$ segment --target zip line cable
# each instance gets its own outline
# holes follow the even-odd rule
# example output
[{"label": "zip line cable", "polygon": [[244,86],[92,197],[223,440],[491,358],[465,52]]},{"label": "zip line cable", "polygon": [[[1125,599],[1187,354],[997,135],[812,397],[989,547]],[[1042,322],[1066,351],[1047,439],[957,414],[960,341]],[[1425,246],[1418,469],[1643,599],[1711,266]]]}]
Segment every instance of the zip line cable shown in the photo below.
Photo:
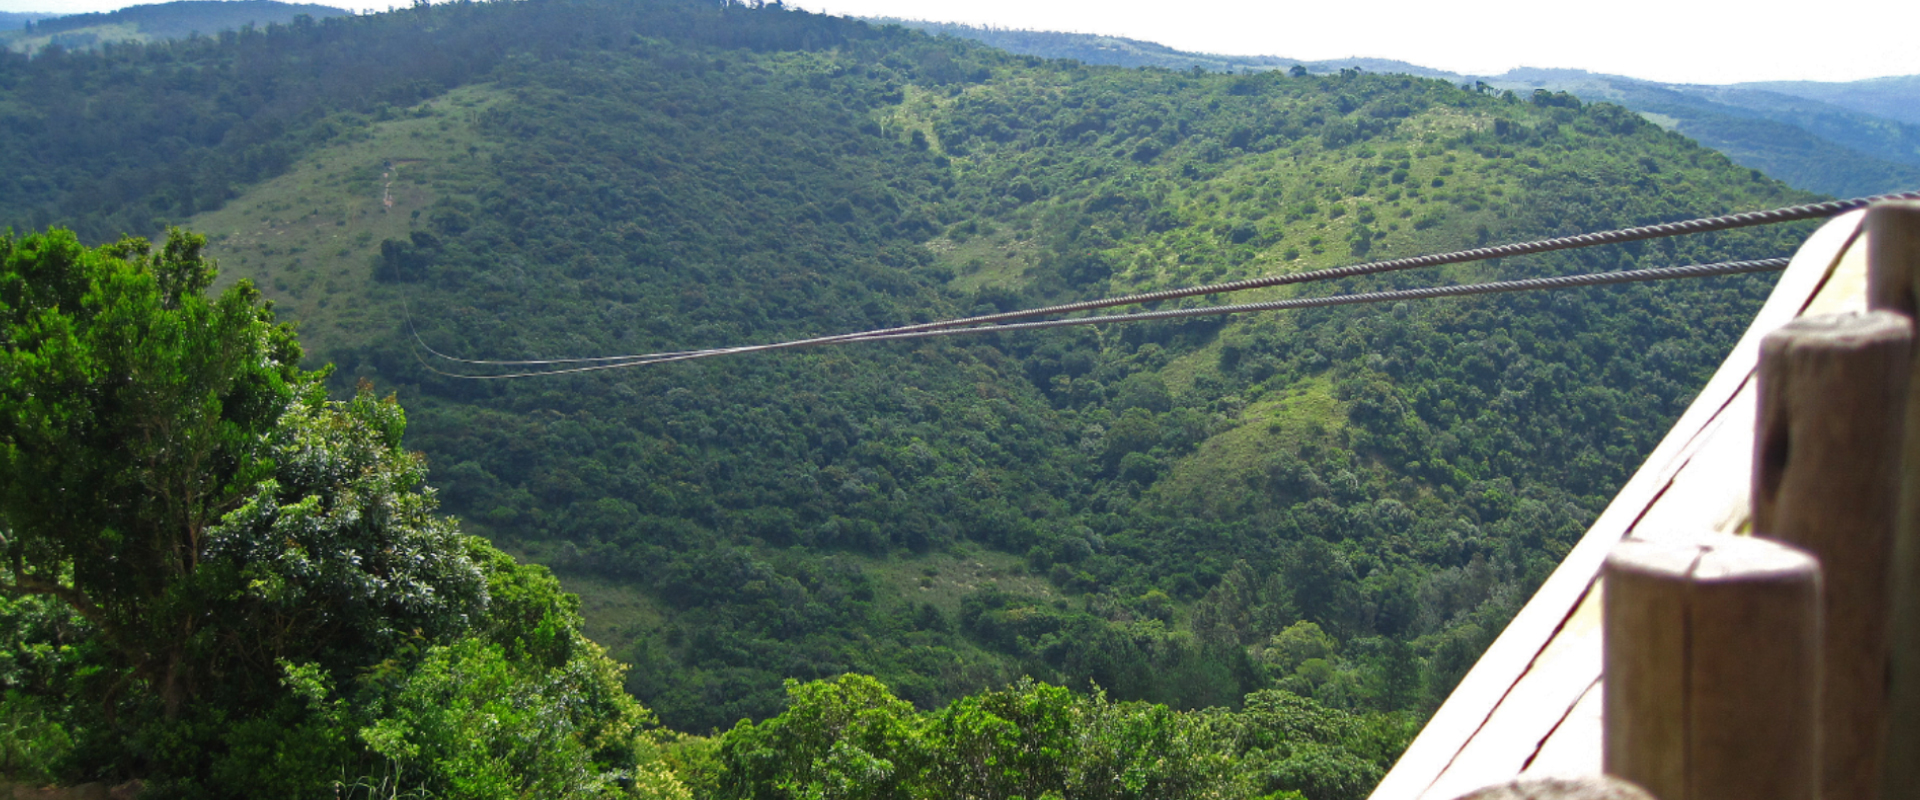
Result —
[{"label": "zip line cable", "polygon": [[418,347],[441,359],[459,363],[481,365],[507,365],[526,366],[548,364],[626,361],[645,363],[650,359],[683,356],[709,352],[705,350],[672,351],[641,355],[627,355],[539,360],[500,361],[467,359],[444,354],[427,345],[414,327],[406,292],[400,292],[405,319],[409,332]]},{"label": "zip line cable", "polygon": [[1727,275],[1784,270],[1791,260],[1786,257],[1677,267],[1631,270],[1425,288],[1288,299],[1250,303],[1036,321],[912,330],[893,329],[737,347],[653,354],[617,363],[489,375],[462,374],[440,370],[415,353],[416,357],[427,370],[446,377],[474,380],[492,380],[581,373],[673,362],[717,356],[852,343],[891,341],[1118,323],[1434,298],[1477,295]]},{"label": "zip line cable", "polygon": [[1372,303],[1594,286],[1686,278],[1709,277],[1785,270],[1790,261],[1787,257],[1664,268],[1655,268],[1401,290],[1383,291],[1214,306],[994,325],[972,328],[957,328],[863,337],[854,341],[884,341],[975,333],[991,333],[1122,322],[1132,322]]},{"label": "zip line cable", "polygon": [[[1688,220],[1404,258],[1191,287],[1164,290],[932,322],[803,340],[811,344],[855,341],[883,336],[991,323],[1270,287],[1539,253],[1829,217],[1885,201],[1920,200],[1920,191],[1908,191]],[[429,346],[413,327],[409,311],[407,323],[418,347],[437,358],[454,363],[482,366],[542,366],[572,364],[596,364],[604,366],[633,366],[763,350],[773,346],[765,345],[609,356],[511,360],[466,359],[442,353]],[[548,370],[514,374],[518,377],[541,374],[566,374],[561,371]],[[468,376],[432,370],[439,374],[457,377],[497,377],[501,376]]]}]

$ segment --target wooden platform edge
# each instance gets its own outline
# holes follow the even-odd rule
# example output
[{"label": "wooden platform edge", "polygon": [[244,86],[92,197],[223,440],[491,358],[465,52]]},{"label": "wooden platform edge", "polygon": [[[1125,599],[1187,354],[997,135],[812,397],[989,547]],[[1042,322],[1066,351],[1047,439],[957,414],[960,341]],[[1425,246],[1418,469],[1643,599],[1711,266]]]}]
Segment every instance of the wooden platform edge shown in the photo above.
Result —
[{"label": "wooden platform edge", "polygon": [[1837,262],[1859,235],[1864,211],[1856,211],[1831,219],[1803,243],[1760,311],[1720,367],[1642,466],[1460,683],[1372,794],[1368,800],[1416,800],[1432,787],[1531,666],[1589,592],[1606,554],[1664,491],[1700,441],[1700,435],[1751,378],[1762,337],[1802,313],[1824,285]]}]

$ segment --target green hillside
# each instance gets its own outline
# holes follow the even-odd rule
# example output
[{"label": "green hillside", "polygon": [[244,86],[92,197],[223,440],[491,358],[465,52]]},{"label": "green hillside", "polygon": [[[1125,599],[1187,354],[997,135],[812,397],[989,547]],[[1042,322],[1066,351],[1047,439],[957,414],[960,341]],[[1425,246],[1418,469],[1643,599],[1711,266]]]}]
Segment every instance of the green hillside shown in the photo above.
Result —
[{"label": "green hillside", "polygon": [[1230,72],[1303,69],[1312,74],[1331,74],[1350,69],[1434,78],[1530,95],[1533,91],[1568,92],[1588,101],[1620,104],[1723,153],[1734,161],[1802,189],[1845,197],[1902,191],[1920,185],[1920,130],[1913,115],[1915,77],[1887,78],[1845,83],[1787,82],[1710,86],[1660,83],[1575,69],[1518,68],[1495,76],[1468,76],[1389,59],[1359,58],[1307,61],[1276,56],[1235,56],[1181,51],[1151,42],[1089,34],[988,28],[960,24],[884,19],[933,34],[970,39],[1020,54],[1077,60],[1089,64]]},{"label": "green hillside", "polygon": [[[1588,204],[1590,177],[1647,173],[1639,158],[1672,160],[1652,185],[1720,185],[1734,197],[1787,197],[1628,115],[1474,96],[1443,84],[1370,76],[1245,78],[1059,67],[960,44],[845,25],[866,41],[826,51],[689,50],[657,39],[587,53],[587,62],[512,62],[486,83],[366,124],[354,141],[316,150],[290,172],[196,222],[236,272],[258,275],[345,373],[403,387],[416,401],[416,443],[434,457],[444,497],[470,524],[566,573],[598,578],[588,601],[616,609],[593,630],[636,666],[633,687],[671,723],[699,730],[778,708],[781,676],[877,675],[922,704],[1029,674],[1189,706],[1225,703],[1269,680],[1254,659],[1265,639],[1304,616],[1352,640],[1434,637],[1465,629],[1442,619],[1382,623],[1384,593],[1417,590],[1445,560],[1480,557],[1521,592],[1552,563],[1545,539],[1519,548],[1487,528],[1512,510],[1469,508],[1473,487],[1505,477],[1566,540],[1605,498],[1714,358],[1708,349],[1671,375],[1641,364],[1615,366],[1623,377],[1651,370],[1670,390],[1635,379],[1562,414],[1604,413],[1611,425],[1571,432],[1550,420],[1521,434],[1507,420],[1449,417],[1436,396],[1421,425],[1465,436],[1451,451],[1402,416],[1366,417],[1381,402],[1413,408],[1417,391],[1458,393],[1451,407],[1472,408],[1496,385],[1440,390],[1446,368],[1402,378],[1418,353],[1474,336],[1467,324],[1432,322],[1402,368],[1359,360],[1375,313],[1071,333],[986,344],[904,345],[483,386],[425,374],[400,335],[399,299],[429,345],[471,357],[505,358],[678,349],[860,328],[1042,300],[1347,263],[1357,255],[1416,253],[1493,239],[1686,213],[1682,193],[1646,201],[1625,181],[1616,212]],[[1264,583],[1315,533],[1359,566],[1312,614],[1288,607],[1283,587],[1234,602],[1273,607],[1276,622],[1244,623],[1226,641],[1161,640],[1140,622],[1188,633],[1228,574]],[[1384,555],[1372,538],[1414,535],[1355,517],[1353,508],[1422,508],[1430,546],[1457,550]],[[1419,690],[1388,700],[1354,699],[1364,652],[1349,661],[1349,708],[1432,704],[1450,684],[1450,673],[1422,672]],[[1298,472],[1308,488],[1337,477],[1350,489],[1313,503],[1313,491],[1289,500],[1269,472]],[[713,587],[764,584],[781,607],[819,605],[817,618],[756,610],[765,599]],[[946,589],[938,552],[979,563],[968,592]],[[1352,342],[1317,358],[1289,342],[1334,336]],[[1026,609],[1039,627],[1001,632],[995,617]],[[1703,324],[1689,313],[1660,335],[1680,342]],[[374,206],[389,162],[396,206]],[[1254,535],[1254,527],[1292,518],[1295,533]],[[1466,305],[1421,310],[1418,319],[1469,313]],[[1552,341],[1562,323],[1549,315],[1533,335]],[[1181,672],[1180,663],[1222,664],[1227,672]],[[1728,308],[1719,336],[1738,327],[1740,303]],[[1568,450],[1563,462],[1535,454],[1547,445]]]},{"label": "green hillside", "polygon": [[1845,197],[1906,190],[1920,184],[1920,127],[1887,114],[1876,115],[1749,85],[1709,86],[1664,84],[1574,70],[1521,70],[1490,79],[1493,85],[1525,92],[1541,89],[1570,92],[1587,99],[1620,103],[1724,153],[1741,165],[1755,168],[1792,185]]},{"label": "green hillside", "polygon": [[[1770,287],[1764,276],[828,349],[513,381],[461,381],[414,343],[475,360],[609,355],[766,341],[1798,202],[1802,195],[1622,109],[1548,92],[1526,99],[1394,74],[1231,75],[1084,66],[770,6],[558,1],[428,6],[94,54],[0,59],[1,151],[14,159],[0,212],[18,230],[68,224],[96,243],[178,222],[207,235],[223,281],[253,280],[344,396],[360,381],[398,393],[442,507],[505,551],[551,567],[581,599],[585,633],[630,667],[624,685],[669,728],[700,735],[668,758],[694,791],[737,797],[824,766],[754,760],[752,747],[827,749],[800,710],[867,702],[905,729],[932,731],[985,707],[1156,721],[1162,734],[1235,756],[1194,781],[1234,796],[1359,797],[1605,503],[1711,371]],[[1803,227],[1732,233],[1342,282],[1301,293],[1701,262],[1789,253]],[[939,787],[940,737],[888,756]]]}]

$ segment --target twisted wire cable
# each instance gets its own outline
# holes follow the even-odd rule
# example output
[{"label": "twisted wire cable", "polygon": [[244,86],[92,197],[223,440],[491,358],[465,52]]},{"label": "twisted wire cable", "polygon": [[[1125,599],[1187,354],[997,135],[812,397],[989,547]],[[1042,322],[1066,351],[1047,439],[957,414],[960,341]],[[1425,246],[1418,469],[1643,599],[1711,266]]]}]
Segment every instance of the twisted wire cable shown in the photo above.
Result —
[{"label": "twisted wire cable", "polygon": [[1202,295],[1228,293],[1275,286],[1370,275],[1403,270],[1588,247],[1828,217],[1884,201],[1920,199],[1920,191],[1848,199],[1553,238],[1444,253],[1408,257],[1281,275],[1274,275],[1216,284],[1157,291],[903,327],[898,330],[908,331],[1085,311],[1123,305],[1141,304]]},{"label": "twisted wire cable", "polygon": [[[1920,200],[1919,190],[1717,216],[1388,260],[1198,286],[1170,289],[887,328],[820,338],[824,341],[852,340],[872,337],[1009,321],[1177,299],[1476,261],[1829,217],[1885,201]],[[537,366],[592,363],[609,364],[648,363],[739,352],[754,352],[764,345],[637,355],[517,360],[464,359],[443,354],[430,347],[415,332],[414,337],[419,346],[438,358],[457,363],[492,366]]]},{"label": "twisted wire cable", "polygon": [[864,342],[976,333],[995,333],[1085,325],[1162,320],[1245,313],[1515,292],[1741,274],[1784,270],[1790,261],[1787,257],[1662,268],[1654,268],[1400,290],[1382,291],[1226,305],[1119,314],[904,333],[864,336],[853,341]]},{"label": "twisted wire cable", "polygon": [[989,333],[1001,333],[1078,326],[1186,318],[1256,312],[1579,287],[1784,270],[1791,260],[1786,257],[1676,267],[1630,270],[1401,290],[1382,291],[1226,305],[1036,321],[913,330],[891,329],[746,346],[643,356],[629,361],[588,366],[486,375],[474,375],[442,371],[416,354],[425,369],[446,377],[475,380],[492,380],[590,372],[727,355],[863,342],[893,341]]}]

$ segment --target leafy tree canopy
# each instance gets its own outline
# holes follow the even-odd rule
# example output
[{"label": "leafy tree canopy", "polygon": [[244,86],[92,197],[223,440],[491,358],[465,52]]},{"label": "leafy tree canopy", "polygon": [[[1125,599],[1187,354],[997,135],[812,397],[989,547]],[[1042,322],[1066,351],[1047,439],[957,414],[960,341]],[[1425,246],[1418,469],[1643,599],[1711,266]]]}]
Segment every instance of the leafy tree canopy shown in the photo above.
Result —
[{"label": "leafy tree canopy", "polygon": [[[245,281],[208,297],[215,266],[200,254],[204,239],[175,229],[158,252],[135,238],[89,250],[64,230],[0,239],[0,488],[0,530],[5,536],[4,590],[11,615],[41,618],[86,646],[56,655],[52,669],[21,669],[5,677],[10,691],[54,690],[77,702],[52,716],[79,735],[73,752],[42,767],[63,774],[145,776],[191,796],[303,796],[337,781],[380,793],[413,789],[454,797],[602,795],[639,787],[662,797],[681,792],[669,773],[653,767],[649,714],[621,689],[621,669],[581,636],[577,605],[542,568],[523,566],[436,514],[422,458],[401,448],[405,417],[394,398],[378,399],[364,383],[350,401],[327,400],[318,373],[300,370],[296,339]],[[77,617],[61,620],[54,601]]]}]

